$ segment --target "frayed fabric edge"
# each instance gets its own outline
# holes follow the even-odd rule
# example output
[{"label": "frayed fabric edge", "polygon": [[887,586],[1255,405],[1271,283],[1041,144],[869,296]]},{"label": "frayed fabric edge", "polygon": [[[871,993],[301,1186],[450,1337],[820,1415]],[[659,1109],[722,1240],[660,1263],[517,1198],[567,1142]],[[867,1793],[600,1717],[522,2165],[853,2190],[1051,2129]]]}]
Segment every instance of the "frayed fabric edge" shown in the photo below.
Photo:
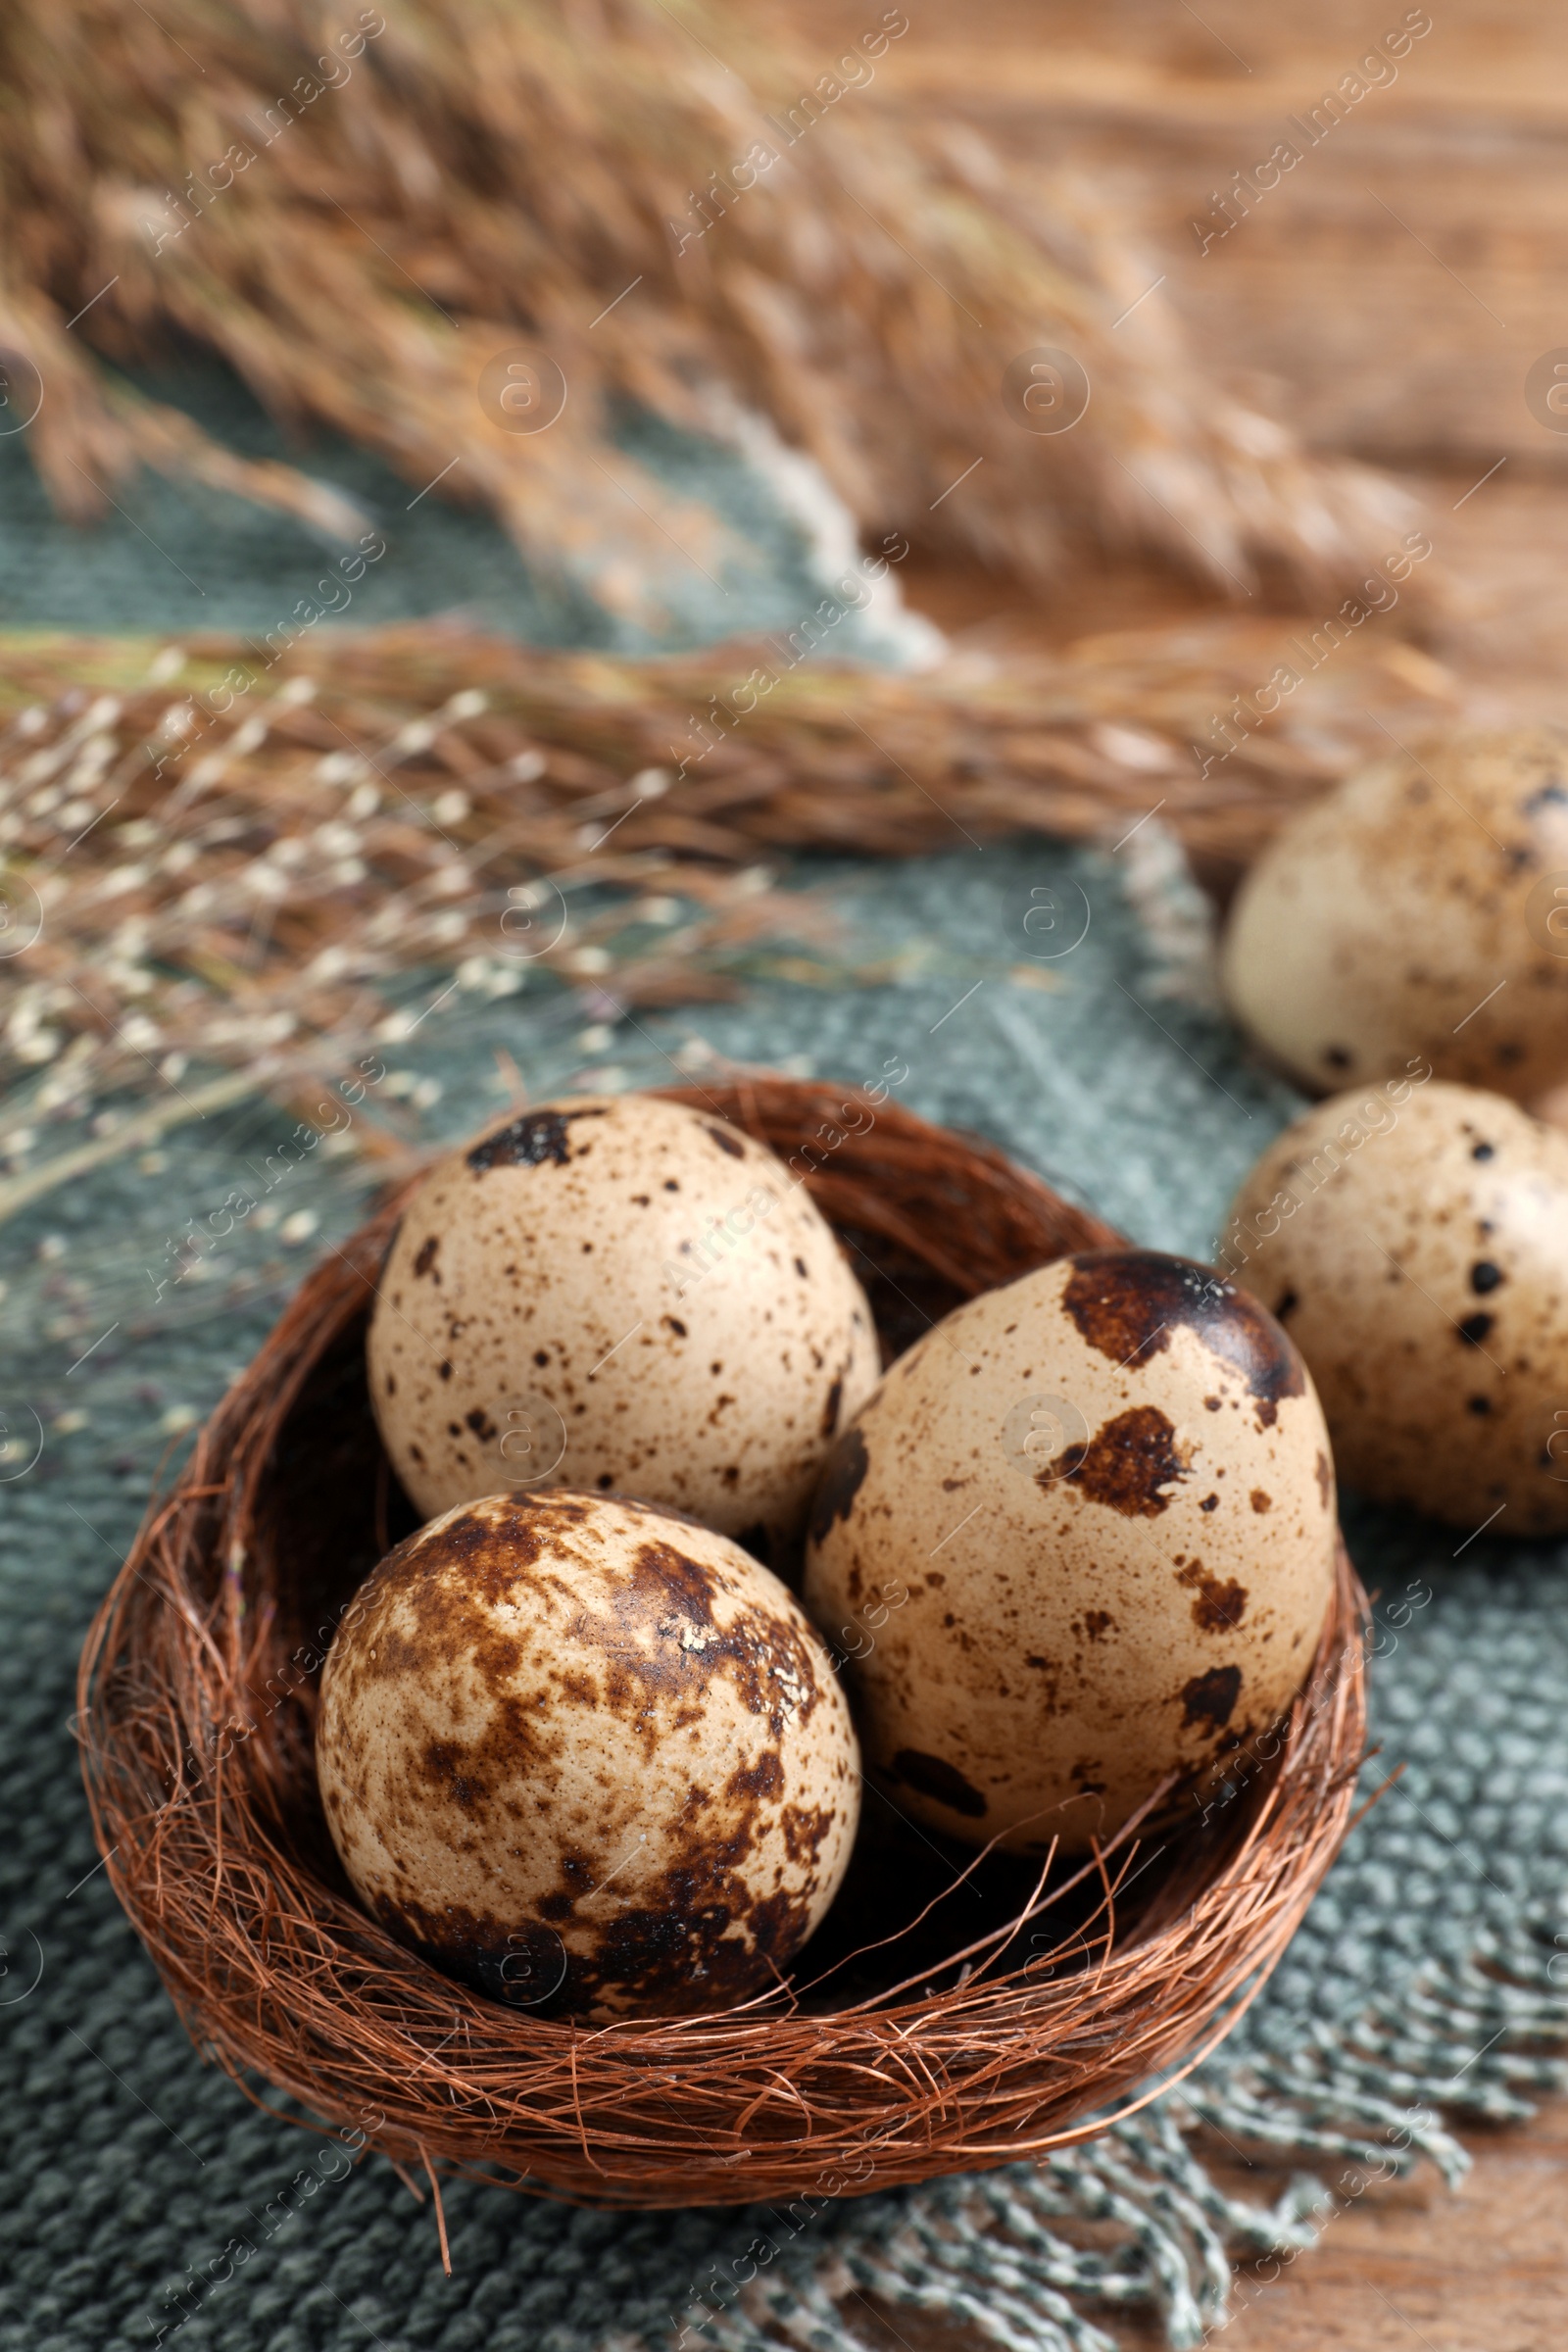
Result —
[{"label": "frayed fabric edge", "polygon": [[[1157,2314],[1171,2352],[1193,2352],[1232,2315],[1237,2262],[1290,2261],[1310,2250],[1334,2217],[1369,2186],[1431,2162],[1451,2188],[1471,2161],[1443,2117],[1522,2122],[1534,2111],[1529,2092],[1568,2088],[1568,2060],[1548,2050],[1568,2038],[1568,1897],[1555,1918],[1488,1936],[1470,1961],[1423,1968],[1402,1998],[1374,2001],[1346,2029],[1319,2029],[1295,2052],[1222,2051],[1150,2109],[1045,2162],[952,2178],[834,2208],[808,2243],[774,2251],[742,2284],[716,2263],[702,2295],[657,2335],[616,2338],[610,2352],[870,2352],[883,2338],[857,2326],[878,2304],[962,2324],[1006,2352],[1118,2352],[1098,2319],[1131,2307]],[[1196,2138],[1226,2144],[1241,2162],[1293,2171],[1273,2202],[1231,2195],[1219,2186]],[[1075,2245],[1054,2224],[1109,2223],[1121,2233],[1111,2247]]]}]

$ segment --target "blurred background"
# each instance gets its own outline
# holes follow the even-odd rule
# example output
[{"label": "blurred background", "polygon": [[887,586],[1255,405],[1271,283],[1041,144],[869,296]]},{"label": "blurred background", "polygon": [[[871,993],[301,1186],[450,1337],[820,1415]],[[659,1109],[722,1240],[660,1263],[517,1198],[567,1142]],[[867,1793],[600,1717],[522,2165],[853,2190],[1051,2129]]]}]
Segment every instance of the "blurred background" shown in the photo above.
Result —
[{"label": "blurred background", "polygon": [[[12,429],[0,441],[0,615],[11,628],[272,626],[352,500],[387,533],[391,556],[353,600],[356,624],[446,610],[537,642],[649,650],[793,618],[804,539],[895,525],[913,542],[904,594],[951,632],[1001,618],[1038,643],[1197,611],[1288,612],[1382,549],[1372,466],[1423,503],[1449,593],[1427,630],[1446,656],[1528,695],[1549,671],[1561,591],[1549,560],[1564,418],[1549,403],[1560,176],[1560,29],[1544,8],[1312,12],[1169,5],[862,11],[808,0],[767,15],[668,9],[645,5],[374,10],[12,10],[4,38],[15,136],[0,175],[9,242],[1,298]],[[1005,411],[1003,371],[1034,339],[1078,358],[1094,387],[1082,423],[1026,440]],[[570,382],[560,419],[482,413],[476,380],[513,338]],[[851,642],[887,655],[887,631],[856,623]]]},{"label": "blurred background", "polygon": [[[1197,362],[1320,450],[1374,463],[1418,498],[1451,589],[1431,640],[1467,675],[1552,709],[1565,596],[1558,501],[1568,483],[1562,415],[1532,376],[1565,340],[1560,285],[1568,220],[1561,115],[1567,89],[1562,22],[1544,6],[1485,4],[1439,12],[1403,57],[1327,133],[1312,110],[1420,11],[1213,5],[1012,6],[980,0],[956,21],[918,21],[884,74],[887,92],[909,110],[959,110],[1021,171],[1071,172],[1159,271]],[[1096,620],[1173,614],[1184,584],[1143,564],[1112,567],[1092,589]],[[951,617],[1001,602],[991,585],[965,577],[962,603],[946,606],[933,579],[928,609]],[[1302,153],[1273,188],[1247,189],[1283,140]],[[1073,628],[1069,599],[1040,622]]]}]

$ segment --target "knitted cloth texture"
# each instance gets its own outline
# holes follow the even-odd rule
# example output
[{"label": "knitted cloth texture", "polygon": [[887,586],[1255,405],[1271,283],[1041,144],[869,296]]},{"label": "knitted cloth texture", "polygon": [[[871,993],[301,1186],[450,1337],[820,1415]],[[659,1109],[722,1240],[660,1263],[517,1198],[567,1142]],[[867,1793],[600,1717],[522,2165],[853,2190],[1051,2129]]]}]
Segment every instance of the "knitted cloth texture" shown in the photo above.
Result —
[{"label": "knitted cloth texture", "polygon": [[[250,1176],[293,1120],[263,1102],[187,1127],[26,1210],[1,1233],[0,1402],[9,1432],[38,1431],[41,1450],[0,1485],[1,2049],[5,2116],[0,2352],[114,2352],[178,2338],[189,2352],[645,2352],[710,2341],[737,2352],[856,2344],[871,2299],[947,2315],[1020,2352],[1107,2352],[1118,2308],[1153,2308],[1172,2345],[1195,2346],[1223,2315],[1234,2257],[1308,2245],[1333,2190],[1348,2166],[1462,2168],[1452,2118],[1517,2116],[1564,2071],[1546,2051],[1568,2029],[1568,1554],[1349,1508],[1349,1544],[1377,1602],[1368,1791],[1405,1769],[1356,1830],[1263,1996],[1200,2072],[1130,2124],[1054,2162],[856,2200],[633,2217],[587,2214],[463,2182],[445,2191],[454,2275],[442,2276],[434,2223],[384,2162],[261,2114],[192,2048],[96,1862],[72,1734],[75,1655],[172,1440],[215,1403],[313,1254],[364,1216],[369,1176],[354,1158],[318,1155],[224,1247],[208,1279],[153,1296],[169,1237]],[[1113,854],[1023,843],[897,866],[804,860],[797,877],[833,898],[863,984],[827,991],[760,976],[736,1004],[638,1017],[585,1063],[581,1008],[552,981],[496,1004],[457,996],[387,1055],[388,1085],[430,1141],[465,1133],[505,1105],[496,1049],[514,1058],[536,1099],[564,1084],[660,1085],[700,1039],[717,1056],[858,1082],[906,1064],[898,1099],[928,1117],[982,1132],[1141,1242],[1206,1257],[1236,1181],[1298,1103],[1251,1062],[1212,1000],[1206,915],[1173,846],[1152,822]],[[190,625],[143,577],[138,611],[119,610],[113,564],[104,597],[30,607],[32,621]],[[1250,2204],[1223,2195],[1204,2167],[1194,2124],[1281,2162]],[[51,524],[11,514],[0,547],[15,620],[25,534],[46,581],[67,578]],[[1117,2224],[1088,2251],[1053,2227],[1065,2216]],[[266,619],[254,585],[211,618]],[[172,555],[195,553],[172,508],[160,517]]]},{"label": "knitted cloth texture", "polygon": [[855,659],[929,660],[941,641],[924,621],[901,609],[897,587],[885,576],[872,594],[858,560],[854,522],[815,468],[758,433],[756,455],[677,433],[641,411],[625,410],[615,438],[629,464],[625,494],[634,501],[644,471],[675,495],[713,509],[730,528],[734,552],[717,573],[695,562],[676,566],[646,601],[661,617],[637,622],[593,604],[579,584],[535,576],[485,513],[402,481],[374,457],[333,438],[292,447],[236,381],[215,365],[153,377],[125,372],[158,398],[181,408],[245,460],[286,461],[356,502],[385,542],[387,554],[363,570],[347,604],[337,549],[287,515],[204,487],[146,475],[115,489],[116,504],[90,535],[60,525],[28,460],[24,436],[0,422],[0,629],[56,629],[74,632],[241,631],[260,639],[313,612],[321,571],[331,574],[320,599],[349,625],[368,626],[442,612],[544,646],[594,648],[628,655],[689,647],[743,633],[790,632],[831,599],[838,615],[825,614],[833,653]]}]

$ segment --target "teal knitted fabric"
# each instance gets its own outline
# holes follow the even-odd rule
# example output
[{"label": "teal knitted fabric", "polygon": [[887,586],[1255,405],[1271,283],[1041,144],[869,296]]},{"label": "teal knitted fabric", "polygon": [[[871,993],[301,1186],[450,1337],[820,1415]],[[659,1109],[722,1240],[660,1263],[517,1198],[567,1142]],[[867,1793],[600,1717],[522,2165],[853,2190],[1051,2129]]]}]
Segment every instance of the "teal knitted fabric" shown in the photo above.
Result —
[{"label": "teal knitted fabric", "polygon": [[[356,628],[442,612],[541,645],[590,647],[630,655],[687,647],[747,632],[789,631],[811,613],[855,561],[853,526],[824,484],[762,437],[760,454],[678,434],[644,413],[626,410],[617,432],[627,498],[647,500],[647,478],[723,520],[719,549],[669,550],[669,566],[649,583],[643,619],[614,614],[596,605],[568,567],[555,580],[532,574],[488,515],[434,489],[405,482],[377,460],[334,438],[291,447],[234,379],[218,367],[191,367],[172,377],[137,378],[143,389],[186,411],[241,457],[287,462],[355,502],[385,542],[386,556],[362,571],[347,598],[336,546],[289,516],[219,492],[144,474],[132,485],[112,485],[102,523],[86,533],[60,524],[30,465],[24,435],[0,429],[0,628],[110,632],[234,630],[262,638],[314,599]],[[831,650],[847,658],[876,660],[929,654],[938,642],[925,624],[894,612],[896,592],[885,592],[865,611],[850,609],[832,625]]]},{"label": "teal knitted fabric", "polygon": [[[0,2337],[6,2352],[102,2352],[170,2335],[233,2352],[358,2346],[571,2352],[714,2339],[743,2352],[776,2341],[842,2343],[871,2292],[970,2317],[1004,2344],[1096,2346],[1098,2306],[1152,2301],[1175,2343],[1197,2343],[1224,2295],[1227,2250],[1301,2242],[1317,2201],[1300,2183],[1264,2214],[1220,2199],[1165,2112],[1051,2167],[787,2213],[704,2211],[640,2220],[587,2216],[468,2185],[448,2191],[454,2278],[441,2277],[433,2226],[384,2163],[299,2137],[199,2063],[95,1863],[70,1737],[74,1652],[173,1428],[211,1405],[313,1250],[363,1213],[363,1178],[349,1159],[300,1169],[270,1232],[251,1232],[208,1281],[151,1300],[166,1233],[264,1159],[279,1116],[265,1106],[182,1130],[147,1160],[104,1169],[7,1228],[4,1323],[10,1426],[44,1429],[40,1458],[0,1490],[4,1546],[4,1900],[5,2227],[14,2239]],[[1513,2048],[1568,2022],[1568,1564],[1555,1549],[1476,1543],[1385,1515],[1352,1519],[1352,1545],[1384,1603],[1373,1681],[1378,1781],[1399,1760],[1405,1775],[1354,1834],[1267,1994],[1182,2098],[1236,2140],[1354,2153],[1393,2139],[1396,2164],[1426,2146],[1452,2164],[1437,2103],[1506,2115],[1554,2066]],[[1170,931],[1129,912],[1120,859],[1028,846],[887,867],[815,866],[860,957],[896,976],[833,993],[760,979],[736,1006],[639,1017],[585,1065],[572,1000],[549,987],[481,1008],[459,997],[387,1058],[430,1136],[465,1132],[502,1101],[493,1049],[505,1045],[540,1094],[583,1075],[653,1084],[701,1037],[717,1054],[859,1080],[897,1056],[910,1068],[903,1099],[927,1115],[984,1132],[1143,1241],[1204,1253],[1234,1180],[1293,1107],[1287,1090],[1250,1065],[1221,1018],[1171,993]],[[1046,967],[1023,919],[1045,888],[1093,913],[1081,945]],[[1085,2255],[1051,2233],[1058,2211],[1120,2221],[1122,2251]]]}]

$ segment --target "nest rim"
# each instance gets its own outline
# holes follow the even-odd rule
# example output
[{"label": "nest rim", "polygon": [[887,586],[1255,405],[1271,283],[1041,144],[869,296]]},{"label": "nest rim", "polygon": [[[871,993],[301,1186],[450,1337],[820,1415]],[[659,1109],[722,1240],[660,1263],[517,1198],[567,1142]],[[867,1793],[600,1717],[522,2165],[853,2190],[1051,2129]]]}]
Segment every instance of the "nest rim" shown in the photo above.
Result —
[{"label": "nest rim", "polygon": [[[1334,1593],[1311,1671],[1259,1770],[1246,1777],[1219,1829],[1186,1840],[1149,1900],[1117,1909],[1139,1845],[1139,1817],[1075,1871],[1099,1881],[1082,1966],[1062,1968],[1064,1944],[1020,1968],[1004,1966],[1010,1942],[1062,1896],[1059,1883],[988,1937],[982,1960],[941,1990],[900,1984],[835,2010],[805,2009],[787,1985],[711,2015],[583,2024],[502,2005],[425,1964],[362,1911],[310,1827],[310,1735],[323,1652],[288,1677],[289,1603],[266,1517],[313,1383],[350,1356],[388,1240],[416,1177],[308,1274],[260,1350],[202,1429],[172,1487],[157,1494],[85,1640],[77,1681],[78,1738],[95,1837],[110,1879],[196,2046],[259,2105],[310,2130],[350,2128],[403,2174],[465,2176],[585,2206],[650,2209],[862,2194],[1049,2154],[1142,2107],[1206,2057],[1261,1990],[1348,1829],[1365,1746],[1364,1594],[1342,1542]],[[969,1297],[1068,1252],[1119,1245],[1123,1237],[985,1144],[853,1089],[761,1076],[661,1094],[730,1119],[792,1164],[834,1228],[912,1279]],[[374,1538],[385,1550],[385,1454],[374,1504]],[[273,2108],[260,2082],[300,2101],[306,2117]],[[953,1252],[954,1210],[967,1209],[966,1255]],[[259,1710],[282,1671],[283,1694]]]}]

